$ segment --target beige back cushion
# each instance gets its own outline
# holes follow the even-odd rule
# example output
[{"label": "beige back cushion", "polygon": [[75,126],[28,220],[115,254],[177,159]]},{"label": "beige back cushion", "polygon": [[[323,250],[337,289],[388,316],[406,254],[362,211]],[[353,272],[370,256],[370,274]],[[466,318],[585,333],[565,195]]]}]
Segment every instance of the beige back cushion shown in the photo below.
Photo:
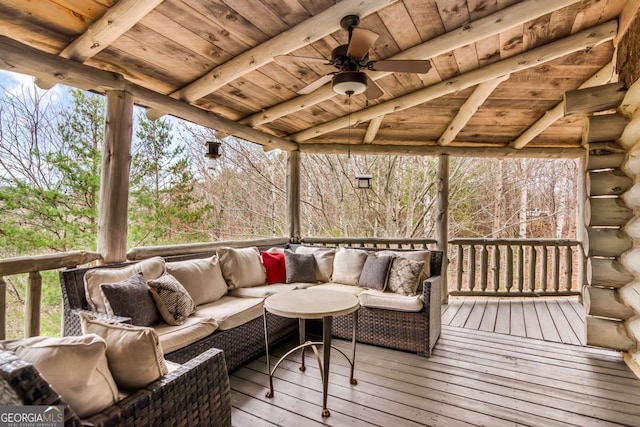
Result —
[{"label": "beige back cushion", "polygon": [[430,272],[430,268],[431,252],[427,250],[407,251],[400,251],[384,250],[376,253],[376,255],[381,256],[396,256],[406,258],[415,261],[424,261],[424,266],[421,275],[419,279],[420,284],[418,285],[421,287],[423,281],[431,276]]},{"label": "beige back cushion", "polygon": [[321,282],[330,282],[333,272],[333,266],[335,254],[336,253],[335,249],[329,248],[320,248],[304,246],[300,246],[296,248],[296,253],[307,254],[313,254],[315,261],[315,271],[317,280]]},{"label": "beige back cushion", "polygon": [[266,284],[266,272],[263,266],[259,250],[255,247],[237,249],[233,248],[220,248],[217,250],[223,275],[227,283],[229,290],[244,287],[248,287]]},{"label": "beige back cushion", "polygon": [[135,390],[145,386],[167,374],[167,367],[164,362],[164,357],[160,347],[158,335],[153,328],[101,321],[86,313],[80,313],[81,326],[83,334],[95,334],[103,338],[107,344],[106,354],[109,368],[118,387],[127,390]]},{"label": "beige back cushion", "polygon": [[365,250],[340,248],[335,255],[333,266],[332,282],[341,284],[357,286],[359,278],[368,255],[368,254]]},{"label": "beige back cushion", "polygon": [[49,337],[36,337],[0,343],[0,348],[13,351],[20,358],[35,365],[42,376],[73,410],[80,418],[85,418],[97,413],[116,403],[118,398],[118,391],[112,375],[109,371],[106,354],[106,341],[96,335],[73,336],[61,338]]},{"label": "beige back cushion", "polygon": [[165,263],[163,258],[159,257],[154,257],[130,265],[122,268],[100,268],[88,270],[84,276],[86,299],[91,310],[103,313],[107,313],[105,302],[100,291],[100,285],[104,283],[116,283],[121,282],[141,272],[145,280],[156,279],[160,277],[165,271]]},{"label": "beige back cushion", "polygon": [[218,300],[227,293],[227,284],[222,275],[220,262],[217,254],[209,258],[170,262],[166,263],[167,272],[176,278],[181,285],[186,289],[196,305],[204,304]]}]

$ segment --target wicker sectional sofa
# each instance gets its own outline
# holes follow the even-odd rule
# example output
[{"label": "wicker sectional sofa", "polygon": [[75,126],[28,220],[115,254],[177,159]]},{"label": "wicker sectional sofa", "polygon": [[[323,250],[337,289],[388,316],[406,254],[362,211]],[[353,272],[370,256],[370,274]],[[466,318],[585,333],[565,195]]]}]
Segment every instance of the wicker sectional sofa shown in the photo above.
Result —
[{"label": "wicker sectional sofa", "polygon": [[[236,301],[241,306],[249,300],[260,299],[259,316],[254,305],[249,316],[225,329],[221,328],[182,347],[163,352],[165,359],[182,365],[179,370],[171,373],[88,420],[96,425],[177,425],[162,415],[166,413],[173,417],[187,417],[184,410],[195,410],[195,415],[189,414],[190,425],[207,424],[201,421],[210,416],[215,416],[214,425],[230,425],[228,419],[231,408],[227,372],[232,372],[264,353],[265,347],[262,299],[275,291],[311,287],[341,287],[349,292],[359,292],[358,287],[332,283],[296,283],[298,284],[264,285],[236,289],[219,299],[232,305]],[[420,309],[399,310],[362,305],[359,311],[357,341],[412,352],[425,356],[429,356],[440,334],[440,305],[442,252],[431,250],[429,267],[432,275],[425,280],[420,294],[413,297],[419,303]],[[94,269],[120,269],[135,265],[138,261],[105,266],[72,268],[60,272],[64,309],[64,336],[82,335],[81,313],[87,313],[101,320],[131,323],[131,318],[90,311],[85,284],[85,274]],[[297,336],[298,321],[266,313],[270,346],[289,338]],[[352,332],[352,316],[342,316],[333,319],[333,336],[350,339]],[[217,252],[204,252],[163,258],[167,264],[184,261],[209,259]],[[0,371],[7,380],[13,375],[14,369],[11,364],[24,367],[19,360],[13,360]],[[259,251],[291,249],[296,251],[299,245],[285,245],[278,247],[259,247]],[[200,407],[209,408],[207,413],[199,414]],[[207,307],[198,306],[195,315]],[[78,419],[72,414],[70,426]],[[32,374],[35,369],[31,366],[25,370]],[[25,403],[36,401],[24,398]],[[21,396],[31,395],[23,391]],[[162,420],[154,418],[162,416]]]},{"label": "wicker sectional sofa", "polygon": [[[33,365],[20,359],[10,352],[0,350],[0,390],[3,397],[3,404],[46,405],[65,405],[65,426],[73,426],[92,425],[96,427],[103,426],[133,426],[152,425],[231,426],[231,402],[229,382],[223,351],[216,349],[209,349],[185,363],[162,378],[131,394],[112,406],[81,421],[80,419],[42,377]],[[14,401],[4,401],[11,393]]]}]

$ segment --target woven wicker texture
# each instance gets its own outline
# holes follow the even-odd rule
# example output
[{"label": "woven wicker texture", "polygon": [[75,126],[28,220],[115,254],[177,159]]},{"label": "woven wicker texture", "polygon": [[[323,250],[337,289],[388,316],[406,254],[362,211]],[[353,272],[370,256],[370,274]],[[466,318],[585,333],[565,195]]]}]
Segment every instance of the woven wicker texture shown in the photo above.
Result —
[{"label": "woven wicker texture", "polygon": [[[141,389],[114,405],[84,421],[97,427],[108,426],[215,426],[225,427],[231,425],[231,406],[229,380],[222,350],[211,349],[190,360],[173,372]],[[7,381],[25,404],[42,405],[65,405],[60,398],[42,378],[34,367],[7,352],[0,351],[0,376]],[[65,426],[82,426],[81,422],[67,406],[65,412]]]}]

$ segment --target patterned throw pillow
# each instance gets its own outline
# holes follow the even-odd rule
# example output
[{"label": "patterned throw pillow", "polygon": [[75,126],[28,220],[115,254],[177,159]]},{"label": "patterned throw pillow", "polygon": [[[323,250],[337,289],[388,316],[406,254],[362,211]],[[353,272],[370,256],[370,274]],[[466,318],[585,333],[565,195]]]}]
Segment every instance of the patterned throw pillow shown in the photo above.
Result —
[{"label": "patterned throw pillow", "polygon": [[388,288],[390,291],[404,295],[414,295],[418,287],[419,279],[421,273],[424,266],[424,261],[414,261],[406,258],[398,257],[393,260],[389,274],[388,284]]},{"label": "patterned throw pillow", "polygon": [[315,263],[313,254],[306,254],[296,253],[289,251],[285,251],[286,283],[293,283],[297,282],[308,283],[316,283]]},{"label": "patterned throw pillow", "polygon": [[142,326],[150,326],[158,323],[159,320],[158,311],[142,273],[140,273],[118,283],[109,283],[100,285],[100,291],[103,295],[105,301],[106,309],[108,314],[126,317],[130,317],[133,325]]},{"label": "patterned throw pillow", "polygon": [[377,256],[369,253],[364,265],[359,279],[358,286],[383,291],[385,289],[389,272],[393,257],[387,256]]},{"label": "patterned throw pillow", "polygon": [[180,325],[192,314],[196,311],[196,306],[191,296],[175,277],[168,273],[164,273],[160,278],[146,282],[150,289],[151,294],[164,321],[169,325]]}]

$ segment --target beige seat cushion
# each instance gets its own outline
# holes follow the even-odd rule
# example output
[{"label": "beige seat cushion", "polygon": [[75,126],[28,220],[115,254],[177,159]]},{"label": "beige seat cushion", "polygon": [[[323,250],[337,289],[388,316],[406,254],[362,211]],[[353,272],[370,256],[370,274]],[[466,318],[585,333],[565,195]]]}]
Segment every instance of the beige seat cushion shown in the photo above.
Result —
[{"label": "beige seat cushion", "polygon": [[259,250],[255,247],[237,249],[233,248],[220,248],[217,250],[223,275],[230,291],[237,288],[257,286],[266,284],[266,271],[263,265]]},{"label": "beige seat cushion", "polygon": [[349,285],[334,283],[326,283],[324,284],[319,284],[313,287],[314,290],[318,289],[335,290],[351,294],[357,296],[366,289],[357,286]]},{"label": "beige seat cushion", "polygon": [[367,258],[368,254],[365,250],[340,248],[335,254],[333,266],[332,282],[341,284],[357,286],[360,275]]},{"label": "beige seat cushion", "polygon": [[168,273],[175,277],[178,281],[187,291],[196,305],[204,304],[218,300],[227,293],[227,284],[224,279],[221,270],[220,262],[218,256],[216,255],[209,258],[195,259],[181,261],[169,262],[166,265]]},{"label": "beige seat cushion", "polygon": [[400,311],[411,312],[418,312],[422,310],[423,306],[423,302],[420,295],[408,296],[403,295],[392,292],[385,292],[371,289],[363,292],[358,295],[362,307],[377,308]]},{"label": "beige seat cushion", "polygon": [[263,298],[243,298],[226,296],[217,301],[198,307],[194,316],[214,319],[218,322],[220,330],[224,330],[231,329],[259,317],[263,314],[263,310],[262,306]]},{"label": "beige seat cushion", "polygon": [[158,257],[154,257],[130,265],[122,268],[98,268],[89,270],[84,274],[85,291],[88,304],[92,311],[96,311],[102,313],[107,313],[105,303],[99,287],[102,283],[116,283],[121,282],[141,272],[145,280],[157,279],[166,271],[164,258]]},{"label": "beige seat cushion", "polygon": [[322,283],[310,283],[294,282],[296,283],[291,283],[291,285],[295,285],[295,289],[306,289],[317,286],[318,285]]},{"label": "beige seat cushion", "polygon": [[288,291],[296,289],[296,283],[292,283],[290,284],[278,284],[266,285],[244,288],[238,288],[230,292],[229,295],[234,297],[251,298],[265,298],[276,293],[284,291]]},{"label": "beige seat cushion", "polygon": [[42,376],[52,387],[82,419],[102,411],[118,401],[118,391],[114,380],[109,370],[106,354],[107,345],[104,339],[94,334],[80,336],[73,336],[61,338],[53,337],[38,337],[9,341],[0,344],[0,348],[12,351],[21,359],[34,364]]},{"label": "beige seat cushion", "polygon": [[109,368],[119,388],[130,390],[140,389],[167,374],[167,369],[157,334],[152,328],[131,325],[113,322],[104,322],[86,313],[80,313],[80,319],[83,334],[95,334],[103,338],[107,344],[106,354]]},{"label": "beige seat cushion", "polygon": [[307,254],[313,254],[315,261],[315,272],[317,281],[324,282],[329,282],[333,273],[333,266],[335,254],[335,249],[331,248],[323,248],[304,246],[300,246],[296,248],[296,253]]},{"label": "beige seat cushion", "polygon": [[218,328],[218,323],[213,319],[189,317],[182,325],[169,325],[162,323],[154,328],[159,337],[160,345],[164,354],[169,353],[184,347],[205,337],[213,333]]}]

